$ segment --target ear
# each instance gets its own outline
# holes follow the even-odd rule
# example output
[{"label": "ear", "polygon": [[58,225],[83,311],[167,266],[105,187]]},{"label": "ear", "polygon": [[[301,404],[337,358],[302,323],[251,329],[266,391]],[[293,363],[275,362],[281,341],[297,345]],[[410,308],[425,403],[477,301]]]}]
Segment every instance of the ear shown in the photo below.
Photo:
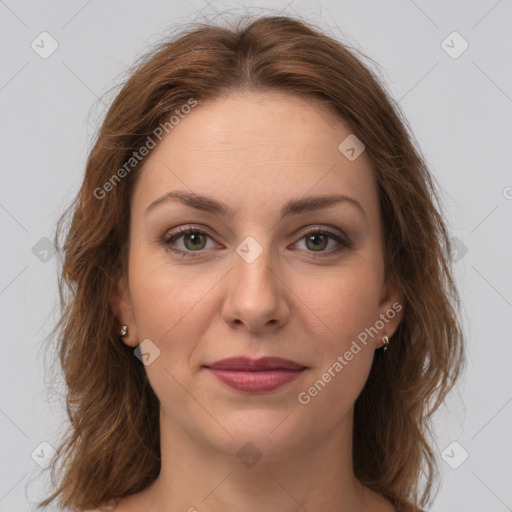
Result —
[{"label": "ear", "polygon": [[120,274],[113,280],[110,291],[110,303],[111,309],[118,322],[118,332],[120,332],[122,325],[128,325],[128,334],[120,339],[126,344],[135,348],[138,344],[137,330],[131,297],[126,276]]},{"label": "ear", "polygon": [[387,335],[390,339],[396,331],[403,318],[403,311],[404,307],[403,300],[403,295],[397,283],[395,276],[391,273],[390,273],[383,287],[379,304],[379,310],[380,314],[379,319],[384,325],[380,332],[380,337],[376,340],[377,348],[383,346],[382,337]]}]

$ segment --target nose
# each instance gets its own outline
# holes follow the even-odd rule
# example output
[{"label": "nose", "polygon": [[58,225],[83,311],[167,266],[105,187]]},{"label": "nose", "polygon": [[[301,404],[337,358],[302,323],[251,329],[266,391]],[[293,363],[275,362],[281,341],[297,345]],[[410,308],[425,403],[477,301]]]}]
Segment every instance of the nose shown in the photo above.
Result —
[{"label": "nose", "polygon": [[271,255],[268,250],[264,250],[254,261],[246,260],[237,254],[234,255],[234,267],[226,277],[226,294],[222,309],[223,318],[232,328],[239,328],[243,325],[249,331],[253,333],[262,331],[266,332],[278,329],[288,321],[289,313],[289,307],[287,301],[287,286],[277,273],[277,266],[272,267]]}]

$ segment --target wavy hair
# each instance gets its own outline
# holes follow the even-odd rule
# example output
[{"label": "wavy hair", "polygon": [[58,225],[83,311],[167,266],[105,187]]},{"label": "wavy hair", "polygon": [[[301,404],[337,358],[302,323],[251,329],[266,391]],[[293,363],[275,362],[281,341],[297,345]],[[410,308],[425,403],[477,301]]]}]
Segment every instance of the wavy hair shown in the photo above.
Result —
[{"label": "wavy hair", "polygon": [[119,341],[119,326],[110,305],[110,288],[120,272],[126,272],[131,192],[145,160],[137,163],[109,188],[106,199],[97,197],[117,173],[169,118],[192,98],[201,103],[236,90],[281,91],[329,106],[364,144],[377,182],[385,242],[384,255],[386,274],[394,276],[403,296],[403,318],[385,355],[377,350],[366,385],[354,405],[353,465],[356,478],[391,501],[398,512],[418,512],[431,503],[438,472],[436,454],[431,445],[432,417],[456,382],[465,364],[463,336],[457,312],[459,300],[451,269],[449,241],[436,182],[429,171],[403,114],[384,84],[363,60],[373,61],[363,53],[331,37],[312,24],[289,16],[242,17],[229,28],[198,22],[156,46],[136,62],[107,111],[89,154],[81,189],[57,222],[55,241],[62,266],[59,276],[60,316],[51,334],[66,383],[66,407],[70,425],[51,463],[52,493],[37,505],[43,508],[57,498],[62,506],[83,510],[141,491],[157,478],[160,468],[159,402],[147,379],[146,372],[129,347]]}]

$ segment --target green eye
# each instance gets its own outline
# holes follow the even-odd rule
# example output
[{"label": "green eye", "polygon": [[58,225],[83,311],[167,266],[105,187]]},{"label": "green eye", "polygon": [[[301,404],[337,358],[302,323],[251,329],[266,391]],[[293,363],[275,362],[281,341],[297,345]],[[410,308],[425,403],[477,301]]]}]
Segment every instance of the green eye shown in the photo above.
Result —
[{"label": "green eye", "polygon": [[[205,231],[191,227],[180,227],[175,232],[165,236],[161,241],[163,245],[173,252],[183,257],[195,257],[206,248],[207,239],[212,239]],[[350,243],[338,234],[326,229],[315,228],[309,231],[302,236],[299,241],[305,240],[306,251],[309,252],[322,254],[322,256],[313,256],[314,258],[323,257],[331,256],[338,253],[342,250],[350,247]],[[324,250],[328,247],[330,239],[338,244],[331,250]],[[183,238],[183,248],[175,248],[176,242]]]}]

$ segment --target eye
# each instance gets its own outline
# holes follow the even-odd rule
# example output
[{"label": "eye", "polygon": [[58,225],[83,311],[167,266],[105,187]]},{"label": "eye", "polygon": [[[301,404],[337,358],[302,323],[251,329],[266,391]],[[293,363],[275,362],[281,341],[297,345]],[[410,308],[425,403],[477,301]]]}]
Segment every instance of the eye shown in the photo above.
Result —
[{"label": "eye", "polygon": [[[174,232],[164,236],[164,237],[161,241],[168,249],[184,257],[195,257],[194,251],[195,253],[205,248],[205,238],[212,238],[205,232],[196,228],[189,227],[187,228],[180,227]],[[184,248],[174,248],[175,242],[183,237]]]},{"label": "eye", "polygon": [[[305,233],[299,241],[301,243],[304,239],[304,244],[308,252],[312,252],[321,253],[321,256],[316,256],[312,255],[313,258],[324,257],[339,253],[342,250],[350,247],[350,243],[339,235],[339,234],[326,229],[315,228]],[[332,250],[325,250],[328,245],[330,240],[337,242]]]},{"label": "eye", "polygon": [[[180,227],[176,230],[166,235],[161,239],[161,243],[167,248],[173,252],[183,257],[197,257],[203,249],[210,249],[213,247],[206,247],[206,241],[211,238],[206,232],[197,228],[189,227]],[[321,253],[321,256],[310,255],[314,258],[330,256],[350,247],[350,243],[337,233],[326,229],[315,228],[304,234],[297,243],[304,241],[307,252],[314,253]],[[330,250],[324,250],[329,246],[329,241],[336,241],[335,247]],[[176,248],[177,244],[176,242],[182,238],[183,246]]]}]

